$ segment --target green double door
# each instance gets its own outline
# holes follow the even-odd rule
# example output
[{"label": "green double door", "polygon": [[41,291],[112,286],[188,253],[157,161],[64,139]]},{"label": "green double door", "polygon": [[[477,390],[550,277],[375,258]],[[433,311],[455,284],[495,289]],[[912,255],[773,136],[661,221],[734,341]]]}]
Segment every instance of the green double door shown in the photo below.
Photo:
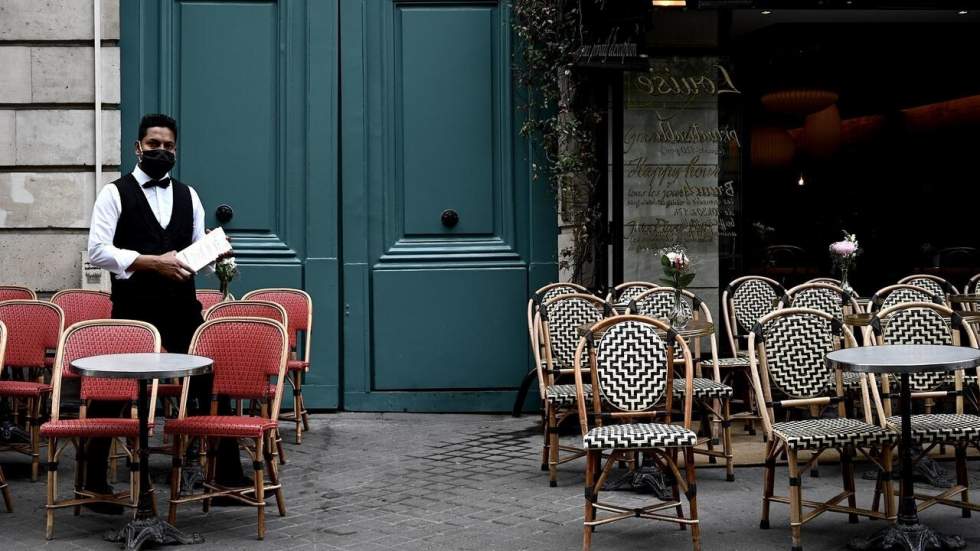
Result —
[{"label": "green double door", "polygon": [[234,287],[236,295],[257,287],[301,287],[314,297],[313,363],[304,392],[311,407],[388,411],[491,411],[508,409],[529,362],[524,309],[529,291],[556,277],[554,208],[546,185],[529,180],[531,149],[516,133],[520,121],[510,75],[511,38],[505,1],[284,0],[261,2],[144,0],[121,3],[123,171],[132,168],[131,144],[142,112],[171,112],[180,123],[177,177],[198,189],[213,227],[218,207],[226,204],[234,215],[223,227],[233,237],[242,272]]}]

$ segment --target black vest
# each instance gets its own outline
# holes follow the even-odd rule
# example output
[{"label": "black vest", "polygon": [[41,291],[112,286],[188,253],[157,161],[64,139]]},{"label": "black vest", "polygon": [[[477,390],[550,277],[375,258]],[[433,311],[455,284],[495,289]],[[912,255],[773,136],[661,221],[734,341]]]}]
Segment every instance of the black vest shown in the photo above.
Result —
[{"label": "black vest", "polygon": [[[137,180],[130,173],[111,184],[118,188],[121,201],[121,210],[113,240],[114,246],[147,255],[159,255],[173,250],[180,251],[193,243],[193,209],[190,188],[175,180],[170,180],[173,187],[173,207],[170,221],[166,230],[160,226]],[[197,307],[194,278],[181,282],[172,280],[152,271],[135,272],[127,279],[112,278],[112,300],[115,308],[152,308],[162,305],[169,310]]]}]

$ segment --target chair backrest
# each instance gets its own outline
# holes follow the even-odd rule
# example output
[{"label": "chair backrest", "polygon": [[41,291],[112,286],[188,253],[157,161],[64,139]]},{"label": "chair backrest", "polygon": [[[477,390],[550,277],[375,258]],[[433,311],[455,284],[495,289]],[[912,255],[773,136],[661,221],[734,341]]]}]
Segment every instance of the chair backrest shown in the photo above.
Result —
[{"label": "chair backrest", "polygon": [[562,282],[557,282],[540,287],[528,300],[526,314],[529,340],[536,367],[538,371],[538,378],[540,395],[544,396],[546,391],[545,387],[546,383],[541,371],[544,356],[541,346],[540,330],[535,321],[540,304],[557,296],[568,294],[587,294],[588,292],[585,288],[578,284]]},{"label": "chair backrest", "polygon": [[627,304],[642,293],[650,289],[657,288],[657,284],[651,282],[641,281],[632,281],[619,284],[609,291],[606,297],[606,301],[612,304]]},{"label": "chair backrest", "polygon": [[104,319],[112,319],[112,305],[110,294],[102,291],[81,289],[67,289],[59,291],[52,296],[51,302],[61,307],[65,317],[64,324],[66,328],[81,321]]},{"label": "chair backrest", "polygon": [[827,277],[818,277],[809,280],[805,282],[805,284],[814,283],[824,283],[837,286],[839,287],[841,284],[841,280],[833,278]]},{"label": "chair backrest", "polygon": [[[282,324],[284,328],[288,326],[288,316],[284,308],[280,305],[272,302],[253,300],[238,300],[218,303],[210,308],[205,315],[205,321],[231,317],[252,317],[272,320]],[[275,377],[278,366],[270,365],[267,375]]]},{"label": "chair backrest", "polygon": [[[223,301],[225,297],[220,290],[210,289],[196,289],[196,297],[202,306],[202,310],[207,310],[213,306]],[[234,300],[234,296],[230,294],[228,296],[229,300]]]},{"label": "chair backrest", "polygon": [[[578,401],[580,420],[584,435],[588,430],[588,407],[595,415],[606,411],[634,414],[664,414],[667,422],[672,408],[674,372],[674,361],[684,362],[686,374],[683,411],[685,428],[690,428],[691,421],[693,364],[690,350],[684,340],[664,322],[643,316],[623,315],[601,321],[577,343],[575,358],[575,371],[576,387],[581,388],[587,371],[590,375],[593,391],[591,405],[584,399]],[[596,422],[602,417],[597,415]]]},{"label": "chair backrest", "polygon": [[875,313],[885,309],[899,304],[917,302],[931,302],[939,304],[945,303],[942,298],[921,287],[909,284],[896,284],[884,287],[873,294],[868,305],[868,313]]},{"label": "chair backrest", "polygon": [[[774,392],[791,400],[812,400],[840,394],[835,371],[825,363],[825,355],[839,348],[842,339],[849,346],[855,346],[855,340],[850,330],[830,314],[816,310],[796,307],[777,310],[761,318],[757,327],[749,334],[749,352],[755,390],[760,404],[772,404]],[[771,433],[773,408],[759,406],[767,431]]]},{"label": "chair backrest", "polygon": [[[277,419],[289,347],[289,341],[284,327],[276,321],[251,317],[245,318],[232,317],[215,319],[206,322],[197,329],[191,342],[190,353],[207,357],[213,360],[212,396],[239,399],[264,400],[270,398],[268,378],[270,373],[275,373],[278,378],[273,402],[272,419]],[[180,418],[186,414],[186,395],[180,406]]]},{"label": "chair backrest", "polygon": [[950,282],[943,278],[938,276],[927,274],[916,274],[905,277],[898,281],[899,284],[906,284],[921,287],[937,297],[949,307],[948,296],[952,294],[958,294],[958,290]]},{"label": "chair backrest", "polygon": [[[578,328],[583,325],[596,323],[612,313],[612,307],[600,298],[587,294],[571,294],[558,296],[542,303],[536,316],[540,332],[541,344],[545,355],[544,362],[550,372],[556,369],[573,370],[575,350],[579,340]],[[547,372],[545,376],[546,384],[552,384],[552,377]]]},{"label": "chair backrest", "polygon": [[738,354],[738,339],[740,335],[747,335],[753,328],[760,318],[773,311],[778,307],[778,299],[786,294],[784,287],[774,280],[763,276],[743,276],[732,281],[724,290],[722,294],[722,308],[730,346],[734,356]]},{"label": "chair backrest", "polygon": [[976,294],[980,293],[980,273],[974,275],[970,278],[965,286],[964,292],[970,294]]},{"label": "chair backrest", "polygon": [[[927,302],[912,302],[899,304],[883,309],[870,322],[878,344],[891,345],[911,344],[928,345],[949,345],[960,344],[960,331],[964,330],[972,334],[970,328],[965,326],[960,316],[944,305]],[[930,391],[952,383],[954,374],[945,370],[944,372],[924,372],[912,374],[910,378],[911,389],[916,392]]]},{"label": "chair backrest", "polygon": [[11,300],[37,300],[36,292],[26,287],[9,285],[0,285],[0,302]]},{"label": "chair backrest", "polygon": [[780,299],[779,308],[791,307],[812,309],[828,313],[838,320],[842,321],[845,308],[850,308],[851,313],[860,313],[860,307],[854,297],[838,286],[826,283],[805,283],[792,288],[788,291],[786,296]]},{"label": "chair backrest", "polygon": [[33,300],[11,300],[0,303],[0,321],[6,325],[8,330],[7,348],[4,360],[6,366],[24,368],[45,368],[46,351],[57,349],[63,328],[64,315],[60,307],[49,302]]},{"label": "chair backrest", "polygon": [[241,300],[256,300],[272,302],[281,305],[287,313],[288,324],[286,328],[289,339],[290,350],[296,350],[299,331],[304,333],[305,350],[302,359],[308,361],[310,360],[310,348],[312,337],[312,318],[313,308],[311,296],[300,289],[278,288],[271,288],[251,291],[243,296]]},{"label": "chair backrest", "polygon": [[[109,354],[161,352],[161,337],[156,328],[149,323],[132,320],[98,319],[78,322],[66,329],[61,339],[52,379],[53,391],[53,405],[52,418],[57,420],[60,408],[61,382],[66,375],[75,375],[71,368],[71,362],[85,357]],[[136,401],[138,392],[138,383],[136,379],[114,378],[104,378],[81,376],[79,396],[83,401]],[[155,380],[151,398],[151,413],[155,402]]]}]

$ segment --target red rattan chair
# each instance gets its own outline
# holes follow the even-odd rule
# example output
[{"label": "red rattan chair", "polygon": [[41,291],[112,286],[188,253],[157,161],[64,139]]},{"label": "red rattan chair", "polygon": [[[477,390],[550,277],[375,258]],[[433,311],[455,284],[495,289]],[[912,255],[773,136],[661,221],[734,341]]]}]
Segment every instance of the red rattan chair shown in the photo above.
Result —
[{"label": "red rattan chair", "polygon": [[[9,488],[3,472],[2,467],[0,467],[0,487],[7,512],[13,512],[12,501]],[[0,321],[0,365],[2,365],[7,341],[7,331],[5,325]]]},{"label": "red rattan chair", "polygon": [[[202,310],[206,311],[215,305],[226,300],[223,294],[220,290],[208,289],[196,289],[196,297],[202,306]],[[234,296],[228,294],[228,300],[234,300]]]},{"label": "red rattan chair", "polygon": [[[261,289],[250,292],[243,296],[243,300],[257,300],[273,302],[279,304],[286,310],[288,317],[287,331],[289,338],[292,355],[288,363],[288,379],[293,388],[293,411],[283,415],[281,419],[294,421],[296,429],[295,443],[302,443],[302,432],[309,429],[309,420],[302,392],[302,385],[305,374],[310,370],[310,347],[312,340],[312,318],[313,306],[311,297],[304,291],[296,289]],[[298,335],[301,331],[303,333],[304,349],[302,358],[298,358]]]},{"label": "red rattan chair", "polygon": [[[280,305],[272,302],[252,300],[243,300],[218,303],[211,307],[205,314],[205,321],[230,317],[252,317],[276,321],[286,327],[288,326],[288,317],[284,308]],[[281,465],[286,463],[280,432],[277,429],[276,440],[276,450]],[[266,374],[272,379],[278,375],[277,366],[269,366],[273,370]],[[274,395],[275,382],[270,382],[270,396]],[[239,400],[238,413],[242,415],[242,404]]]},{"label": "red rattan chair", "polygon": [[[82,402],[78,419],[60,419],[61,384],[65,374],[71,372],[70,365],[75,359],[106,354],[160,352],[160,336],[157,330],[148,323],[129,320],[92,320],[80,322],[68,328],[63,335],[52,380],[53,390],[51,420],[41,427],[40,434],[48,439],[47,458],[48,462],[46,538],[51,539],[53,535],[55,510],[74,506],[77,512],[80,505],[86,503],[114,503],[136,508],[139,491],[139,473],[131,467],[129,491],[112,494],[98,494],[83,489],[83,474],[85,470],[84,443],[86,438],[100,438],[125,439],[123,449],[132,467],[138,466],[139,425],[134,407],[129,418],[88,418],[86,412],[88,405],[95,401],[113,401],[135,403],[138,391],[137,381],[133,379],[108,379],[82,376],[79,395]],[[76,466],[74,495],[71,499],[59,500],[57,496],[57,470],[59,458],[70,443],[76,447]],[[153,381],[149,406],[149,425],[152,426],[157,382]]]},{"label": "red rattan chair", "polygon": [[79,289],[68,289],[56,292],[50,301],[62,308],[65,317],[64,324],[68,327],[82,321],[112,319],[112,304],[110,294],[102,291]]},{"label": "red rattan chair", "polygon": [[20,286],[0,286],[0,301],[15,300],[36,300],[37,297],[34,291],[28,288]]},{"label": "red rattan chair", "polygon": [[[288,355],[288,339],[284,327],[276,321],[254,318],[223,318],[205,322],[195,333],[190,348],[191,353],[211,358],[214,362],[211,415],[187,417],[187,392],[182,397],[178,419],[166,422],[165,431],[175,437],[169,516],[170,523],[175,524],[177,506],[186,502],[203,501],[205,512],[209,510],[211,498],[227,496],[258,508],[258,538],[263,540],[265,531],[265,491],[274,491],[280,515],[285,516],[285,506],[275,461],[271,452],[271,439],[275,435]],[[218,438],[233,438],[247,441],[245,448],[253,460],[255,486],[227,487],[216,484],[216,457],[208,453],[204,494],[180,496],[181,464],[189,438],[198,438],[208,442],[208,449],[216,449]],[[218,415],[218,401],[220,397],[262,403],[258,416]],[[267,374],[276,370],[278,377],[274,393],[271,397]]]},{"label": "red rattan chair", "polygon": [[51,385],[42,382],[41,375],[47,368],[46,353],[48,349],[57,349],[63,326],[64,314],[58,306],[48,302],[32,300],[12,300],[0,303],[0,321],[7,326],[8,336],[4,365],[13,378],[0,381],[0,399],[9,399],[15,423],[19,424],[21,403],[25,412],[23,428],[29,435],[30,442],[26,444],[17,443],[8,445],[7,449],[27,454],[32,458],[32,482],[37,479],[40,462],[40,442],[39,429],[44,400],[51,393]]}]

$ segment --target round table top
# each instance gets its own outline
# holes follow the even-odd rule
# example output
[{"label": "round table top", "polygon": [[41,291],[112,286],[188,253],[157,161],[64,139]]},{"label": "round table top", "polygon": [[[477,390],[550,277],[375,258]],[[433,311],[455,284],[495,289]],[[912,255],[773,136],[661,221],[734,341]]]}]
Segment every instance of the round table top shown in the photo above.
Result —
[{"label": "round table top", "polygon": [[827,354],[825,361],[832,368],[838,367],[847,371],[874,373],[891,373],[896,374],[956,370],[974,368],[980,365],[980,350],[966,347],[942,345],[884,345],[851,348],[838,350]]},{"label": "round table top", "polygon": [[951,303],[980,303],[980,293],[973,293],[969,294],[959,294],[949,295],[948,299],[949,299]]},{"label": "round table top", "polygon": [[106,378],[120,378],[151,379],[180,377],[210,373],[213,363],[210,358],[194,355],[170,353],[127,353],[92,356],[78,359],[70,363],[72,368],[79,375]]}]

